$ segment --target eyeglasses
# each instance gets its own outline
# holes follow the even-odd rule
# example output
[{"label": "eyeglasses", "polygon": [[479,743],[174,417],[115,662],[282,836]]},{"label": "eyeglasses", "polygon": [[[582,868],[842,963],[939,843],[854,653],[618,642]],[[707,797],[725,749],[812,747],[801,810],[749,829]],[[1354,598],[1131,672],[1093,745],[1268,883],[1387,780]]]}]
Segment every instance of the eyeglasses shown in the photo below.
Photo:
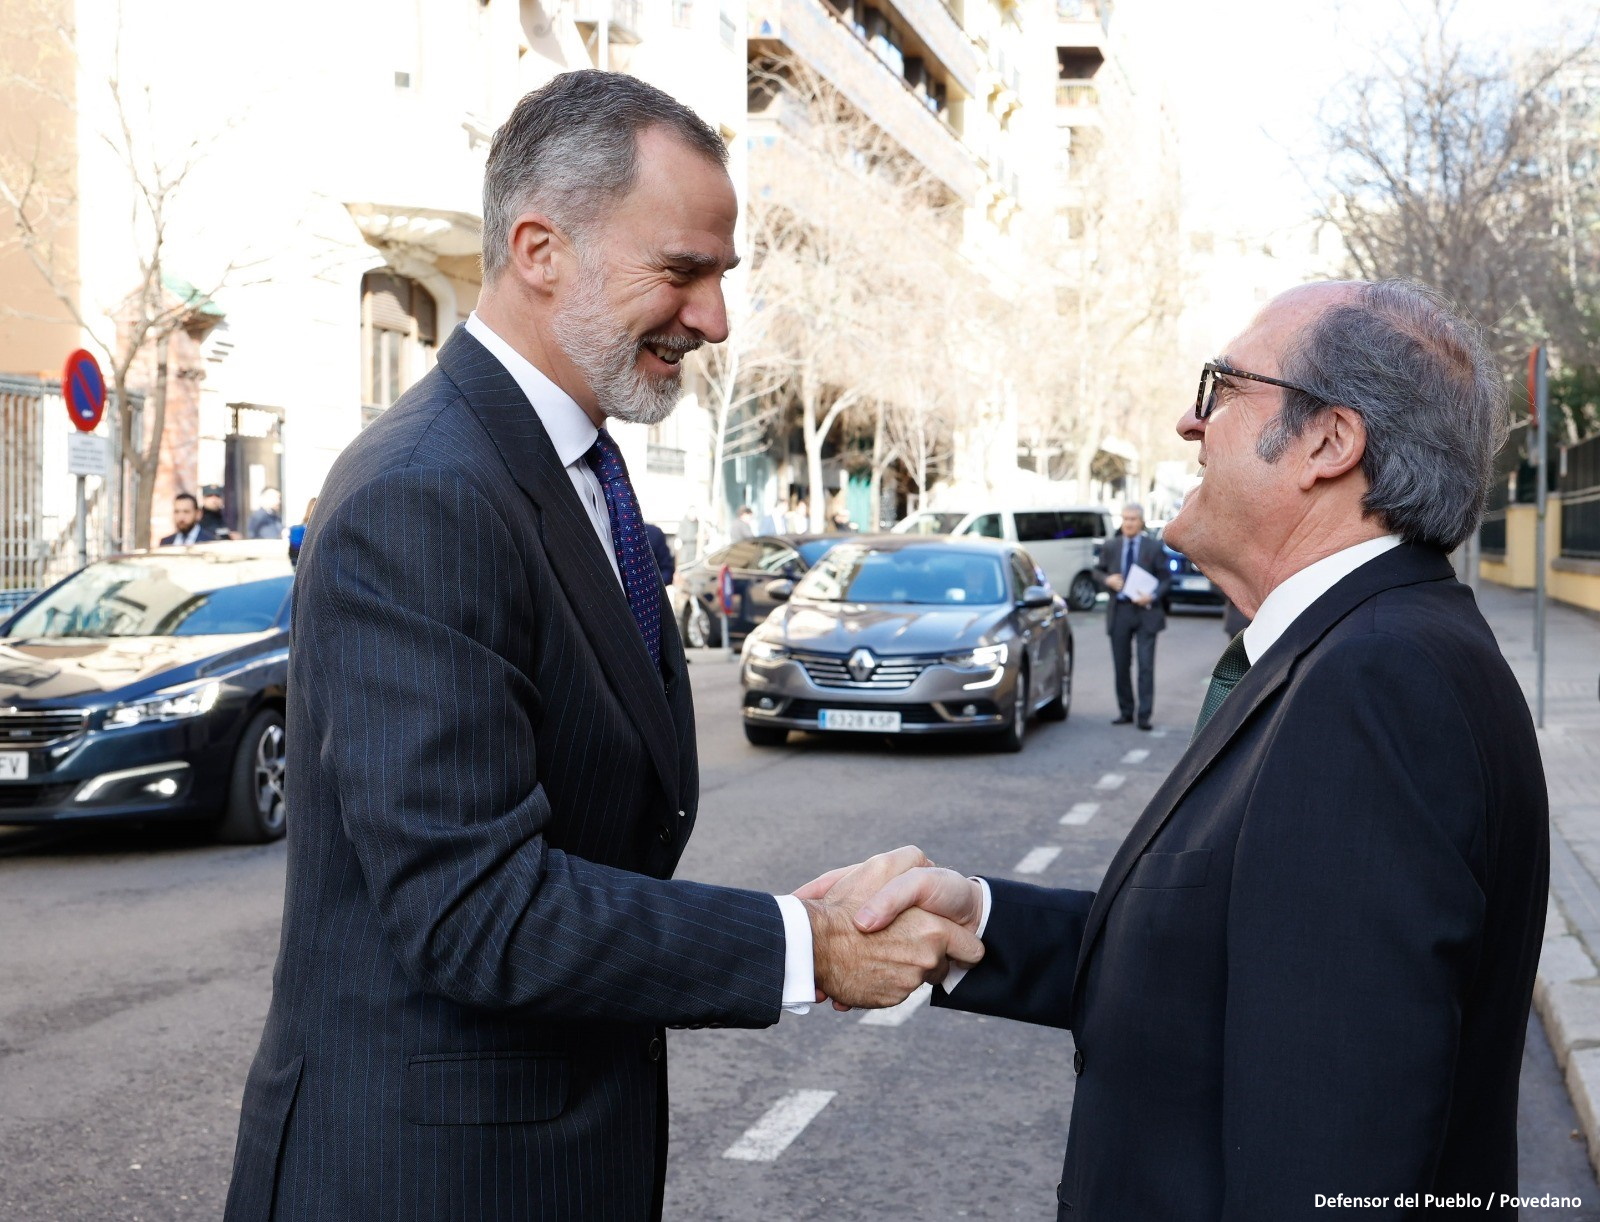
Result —
[{"label": "eyeglasses", "polygon": [[1299,392],[1324,403],[1329,402],[1321,396],[1303,387],[1274,378],[1238,370],[1224,364],[1209,362],[1203,365],[1194,410],[1196,418],[1203,421],[1214,411],[1216,404],[1216,386],[1219,378],[1243,378]]}]

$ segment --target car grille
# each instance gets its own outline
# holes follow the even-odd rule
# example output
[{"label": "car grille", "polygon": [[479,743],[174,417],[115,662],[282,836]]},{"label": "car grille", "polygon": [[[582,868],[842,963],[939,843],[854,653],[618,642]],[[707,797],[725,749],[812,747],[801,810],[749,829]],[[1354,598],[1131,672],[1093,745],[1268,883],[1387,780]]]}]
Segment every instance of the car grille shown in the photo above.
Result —
[{"label": "car grille", "polygon": [[82,710],[62,710],[32,711],[0,709],[0,747],[34,747],[45,746],[81,733],[87,728],[89,712]]},{"label": "car grille", "polygon": [[78,782],[49,784],[0,784],[0,811],[39,808],[48,808],[63,805],[78,787]]},{"label": "car grille", "polygon": [[876,668],[867,681],[857,681],[850,674],[845,656],[797,653],[792,657],[801,664],[814,685],[827,688],[880,691],[902,690],[911,686],[927,668],[937,661],[937,657],[879,657]]}]

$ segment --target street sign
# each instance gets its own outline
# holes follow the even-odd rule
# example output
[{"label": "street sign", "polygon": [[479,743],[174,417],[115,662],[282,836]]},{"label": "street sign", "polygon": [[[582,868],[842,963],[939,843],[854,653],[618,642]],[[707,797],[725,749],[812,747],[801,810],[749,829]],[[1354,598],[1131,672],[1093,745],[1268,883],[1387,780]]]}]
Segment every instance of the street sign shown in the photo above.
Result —
[{"label": "street sign", "polygon": [[62,392],[69,416],[76,428],[85,433],[93,432],[102,419],[106,397],[105,382],[97,362],[92,354],[85,350],[79,349],[71,353],[66,360],[62,377]]},{"label": "street sign", "polygon": [[80,431],[68,437],[68,474],[75,476],[107,476],[109,472],[108,446],[105,438]]},{"label": "street sign", "polygon": [[722,565],[718,573],[717,586],[720,606],[722,613],[725,617],[731,617],[734,611],[735,601],[735,590],[734,581],[729,565]]}]

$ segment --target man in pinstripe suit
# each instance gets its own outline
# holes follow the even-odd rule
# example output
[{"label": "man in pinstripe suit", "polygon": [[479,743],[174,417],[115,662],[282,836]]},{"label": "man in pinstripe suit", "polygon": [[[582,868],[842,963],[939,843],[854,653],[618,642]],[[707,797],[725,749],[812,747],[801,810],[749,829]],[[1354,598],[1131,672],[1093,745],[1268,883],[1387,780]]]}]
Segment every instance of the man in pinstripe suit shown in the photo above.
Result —
[{"label": "man in pinstripe suit", "polygon": [[[737,207],[719,137],[682,105],[626,75],[569,73],[523,100],[493,141],[484,188],[484,287],[475,312],[438,352],[437,367],[351,446],[331,472],[298,566],[288,722],[291,831],[283,936],[267,1025],[246,1088],[227,1212],[228,1219],[646,1219],[660,1216],[666,1144],[665,1025],[764,1027],[823,992],[844,1001],[886,1005],[944,972],[946,956],[975,961],[982,948],[958,926],[916,911],[874,942],[849,917],[880,879],[838,904],[670,880],[695,818],[698,790],[693,714],[683,652],[606,417],[657,422],[676,404],[682,356],[727,334],[719,279],[732,264]],[[882,880],[922,859],[908,849],[883,860]]]}]

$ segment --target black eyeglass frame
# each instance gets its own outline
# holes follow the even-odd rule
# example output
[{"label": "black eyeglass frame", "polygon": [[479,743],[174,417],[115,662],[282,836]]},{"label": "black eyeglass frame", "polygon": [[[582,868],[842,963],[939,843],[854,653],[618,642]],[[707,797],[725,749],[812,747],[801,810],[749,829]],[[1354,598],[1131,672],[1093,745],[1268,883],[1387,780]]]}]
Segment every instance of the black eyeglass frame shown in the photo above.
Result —
[{"label": "black eyeglass frame", "polygon": [[1326,404],[1332,402],[1322,396],[1303,387],[1274,378],[1244,371],[1216,362],[1208,362],[1203,365],[1194,410],[1197,420],[1206,420],[1215,408],[1217,377],[1242,378],[1293,390]]}]

